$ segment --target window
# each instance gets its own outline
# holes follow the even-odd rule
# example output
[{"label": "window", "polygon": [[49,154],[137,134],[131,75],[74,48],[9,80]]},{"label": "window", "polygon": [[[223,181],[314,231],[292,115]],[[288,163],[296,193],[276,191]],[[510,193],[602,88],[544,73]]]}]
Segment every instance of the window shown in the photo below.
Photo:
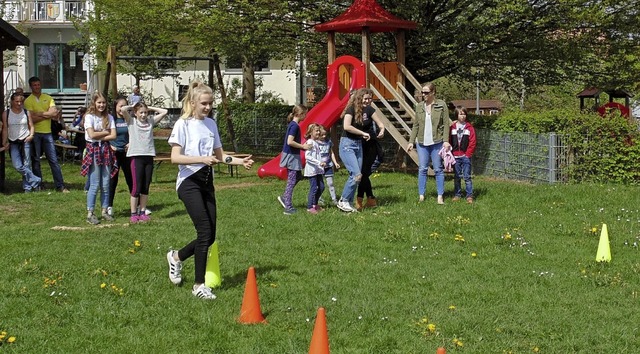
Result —
[{"label": "window", "polygon": [[[238,54],[226,58],[226,70],[242,70],[242,55]],[[269,62],[267,57],[264,56],[255,61],[254,66],[254,71],[258,72],[261,71],[269,71]]]}]

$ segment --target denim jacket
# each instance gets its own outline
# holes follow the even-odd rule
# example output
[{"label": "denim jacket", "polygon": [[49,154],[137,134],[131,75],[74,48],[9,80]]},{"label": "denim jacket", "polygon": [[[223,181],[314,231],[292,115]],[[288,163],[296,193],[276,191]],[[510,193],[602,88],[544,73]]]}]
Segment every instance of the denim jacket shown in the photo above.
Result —
[{"label": "denim jacket", "polygon": [[[448,108],[445,102],[440,99],[436,99],[431,108],[432,133],[434,143],[447,142],[449,141],[449,128],[452,122],[450,120]],[[416,107],[415,116],[409,142],[411,145],[421,141],[424,135],[424,128],[426,115],[424,102],[419,102]]]}]

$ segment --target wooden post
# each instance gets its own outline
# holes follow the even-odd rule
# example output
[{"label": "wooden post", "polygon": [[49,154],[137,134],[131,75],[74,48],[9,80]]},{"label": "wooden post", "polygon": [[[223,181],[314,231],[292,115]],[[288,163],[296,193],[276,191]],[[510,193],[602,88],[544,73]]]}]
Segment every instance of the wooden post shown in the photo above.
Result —
[{"label": "wooden post", "polygon": [[[0,153],[0,192],[5,192],[5,166],[6,162],[5,155],[5,150]],[[5,99],[4,95],[5,89],[3,80],[0,84],[0,117],[4,112],[4,103]],[[4,45],[0,45],[0,67],[4,68],[3,52],[4,54],[5,47]],[[2,126],[2,130],[9,128]]]},{"label": "wooden post", "polygon": [[115,47],[114,47],[110,45],[108,50],[110,51],[111,57],[111,64],[112,62],[111,71],[111,88],[114,99],[118,94],[117,75],[117,66],[116,51]]},{"label": "wooden post", "polygon": [[328,34],[327,42],[328,46],[328,65],[331,65],[336,59],[336,51],[335,36],[335,32],[331,31]]},{"label": "wooden post", "polygon": [[365,88],[369,88],[370,63],[370,55],[371,51],[370,38],[370,31],[368,27],[364,27],[361,34],[362,40],[362,60],[365,66]]},{"label": "wooden post", "polygon": [[[405,48],[405,34],[404,30],[398,30],[395,35],[396,39],[396,54],[398,63],[404,66],[406,61]],[[403,86],[405,86],[405,79],[404,75],[401,70],[398,70],[397,77],[397,81]],[[399,95],[402,93],[399,87],[396,84],[396,89]]]}]

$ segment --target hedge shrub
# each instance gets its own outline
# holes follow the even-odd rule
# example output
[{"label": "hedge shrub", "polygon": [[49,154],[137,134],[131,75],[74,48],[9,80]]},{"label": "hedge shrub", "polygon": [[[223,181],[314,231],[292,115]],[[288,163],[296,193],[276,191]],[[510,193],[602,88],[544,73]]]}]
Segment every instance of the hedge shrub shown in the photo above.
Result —
[{"label": "hedge shrub", "polygon": [[569,177],[571,181],[610,182],[640,184],[640,136],[637,123],[632,119],[628,119],[615,112],[603,117],[593,112],[581,112],[569,109],[555,109],[541,112],[506,112],[502,114],[490,125],[490,129],[505,132],[520,132],[541,133],[554,132],[567,136],[569,140],[571,159],[569,170]]}]

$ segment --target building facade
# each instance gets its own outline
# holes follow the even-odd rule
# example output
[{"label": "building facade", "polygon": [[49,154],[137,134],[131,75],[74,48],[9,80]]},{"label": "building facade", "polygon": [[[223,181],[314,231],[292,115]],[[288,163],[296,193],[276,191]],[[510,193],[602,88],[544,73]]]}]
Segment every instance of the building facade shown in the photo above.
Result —
[{"label": "building facade", "polygon": [[[50,94],[80,94],[94,91],[102,87],[105,79],[103,74],[94,72],[96,62],[105,58],[93,58],[92,54],[74,48],[71,44],[80,35],[74,27],[73,22],[85,18],[93,9],[91,1],[74,1],[64,0],[42,1],[6,0],[1,13],[4,20],[20,29],[30,40],[30,47],[21,47],[6,57],[5,63],[9,65],[2,69],[6,97],[17,87],[23,87],[28,92],[28,77],[37,76],[41,79],[43,91]],[[277,97],[287,104],[293,104],[304,101],[304,90],[300,89],[304,84],[297,73],[295,61],[287,62],[271,60],[264,62],[254,76],[261,86],[256,91],[257,96],[267,92],[270,96]],[[193,65],[180,65],[174,70],[167,70],[166,77],[140,81],[140,89],[143,94],[159,97],[164,102],[166,107],[178,107],[180,87],[186,85],[195,78],[206,79],[208,71],[208,63],[204,61],[194,61]],[[242,83],[242,70],[232,64],[226,67],[227,62],[222,59],[223,80],[228,89],[239,86],[233,84],[235,79]],[[130,75],[117,74],[118,90],[129,93],[136,79]],[[193,53],[180,53],[185,57]]]}]

